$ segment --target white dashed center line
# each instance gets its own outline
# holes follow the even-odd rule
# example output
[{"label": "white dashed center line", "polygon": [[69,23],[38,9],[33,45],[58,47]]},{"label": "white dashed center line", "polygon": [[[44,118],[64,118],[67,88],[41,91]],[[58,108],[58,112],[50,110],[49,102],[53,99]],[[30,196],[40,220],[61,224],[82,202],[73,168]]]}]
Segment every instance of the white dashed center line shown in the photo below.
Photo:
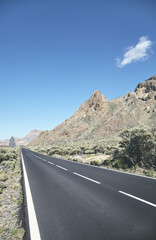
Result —
[{"label": "white dashed center line", "polygon": [[55,166],[59,168],[60,168],[66,171],[67,171],[67,169],[62,167],[58,165]]},{"label": "white dashed center line", "polygon": [[79,174],[75,172],[72,173],[74,174],[88,180],[98,184],[102,184],[101,183],[97,181],[87,177]]},{"label": "white dashed center line", "polygon": [[126,193],[122,191],[119,191],[119,193],[123,194],[130,197],[142,202],[143,202],[154,207],[156,207],[156,204],[154,204],[150,202],[143,199],[137,197],[133,195]]},{"label": "white dashed center line", "polygon": [[47,161],[49,164],[54,165],[54,163]]}]

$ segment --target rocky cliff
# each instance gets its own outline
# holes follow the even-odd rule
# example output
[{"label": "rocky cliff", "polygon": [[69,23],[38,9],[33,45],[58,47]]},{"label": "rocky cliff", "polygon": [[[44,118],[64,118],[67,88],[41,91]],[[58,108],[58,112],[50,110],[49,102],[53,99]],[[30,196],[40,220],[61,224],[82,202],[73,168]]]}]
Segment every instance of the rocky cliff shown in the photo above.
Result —
[{"label": "rocky cliff", "polygon": [[67,143],[70,142],[85,141],[101,139],[109,137],[119,133],[123,130],[132,128],[137,127],[141,127],[147,129],[156,127],[156,76],[154,76],[141,83],[139,83],[133,93],[128,93],[124,96],[119,98],[108,101],[104,95],[99,91],[95,91],[90,98],[83,103],[73,116],[56,127],[53,130],[42,132],[38,138],[31,142],[31,145],[38,146],[51,145],[57,142],[63,142]]}]

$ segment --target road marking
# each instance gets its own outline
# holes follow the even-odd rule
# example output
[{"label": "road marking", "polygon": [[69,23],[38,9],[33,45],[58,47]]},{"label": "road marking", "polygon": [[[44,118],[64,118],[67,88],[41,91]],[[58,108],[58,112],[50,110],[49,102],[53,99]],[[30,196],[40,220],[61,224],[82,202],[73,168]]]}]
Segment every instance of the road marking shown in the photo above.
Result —
[{"label": "road marking", "polygon": [[122,191],[118,191],[121,193],[135,199],[145,203],[154,207],[156,207],[156,204],[154,204],[148,201],[142,199],[130,194],[126,193]]},{"label": "road marking", "polygon": [[67,169],[58,165],[55,166],[57,167],[67,171]]},{"label": "road marking", "polygon": [[48,161],[49,164],[54,165],[54,163]]},{"label": "road marking", "polygon": [[22,153],[22,151],[21,150],[21,155],[23,168],[24,178],[25,186],[26,196],[28,212],[29,223],[30,233],[30,239],[33,240],[41,240],[38,224],[35,211],[32,197],[30,188],[27,174]]},{"label": "road marking", "polygon": [[30,152],[26,150],[28,152],[32,155],[36,157],[37,158],[41,159],[42,161],[47,162],[50,164],[54,165],[54,163],[50,162],[49,161],[37,156],[34,154],[33,154]]},{"label": "road marking", "polygon": [[75,172],[72,173],[74,174],[81,177],[96,183],[98,184],[102,184],[101,183],[92,179],[85,176],[79,174]]},{"label": "road marking", "polygon": [[[75,164],[79,164],[84,165],[88,167],[92,167],[101,169],[102,170],[111,171],[118,172],[123,174],[127,174],[133,176],[141,177],[143,178],[147,178],[152,180],[156,180],[156,178],[152,177],[145,176],[133,173],[121,171],[114,169],[110,169],[105,167],[101,167],[92,165],[90,165],[83,163],[79,162],[75,162],[71,160],[66,160],[68,159],[64,160],[66,159],[62,159],[60,160],[71,162]],[[39,154],[43,156],[47,156],[47,155],[39,153]]]}]

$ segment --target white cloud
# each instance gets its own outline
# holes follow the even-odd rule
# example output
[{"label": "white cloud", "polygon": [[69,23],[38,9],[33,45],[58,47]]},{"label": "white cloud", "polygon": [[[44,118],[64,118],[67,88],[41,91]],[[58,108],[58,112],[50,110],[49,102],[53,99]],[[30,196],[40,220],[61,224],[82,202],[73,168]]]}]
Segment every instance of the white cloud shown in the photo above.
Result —
[{"label": "white cloud", "polygon": [[148,41],[148,37],[144,36],[142,36],[139,40],[139,41],[136,46],[131,46],[126,49],[127,50],[124,55],[122,60],[119,58],[115,59],[117,60],[117,66],[121,68],[128,64],[132,62],[142,61],[146,60],[149,56],[149,53],[151,49],[152,42],[149,39]]}]

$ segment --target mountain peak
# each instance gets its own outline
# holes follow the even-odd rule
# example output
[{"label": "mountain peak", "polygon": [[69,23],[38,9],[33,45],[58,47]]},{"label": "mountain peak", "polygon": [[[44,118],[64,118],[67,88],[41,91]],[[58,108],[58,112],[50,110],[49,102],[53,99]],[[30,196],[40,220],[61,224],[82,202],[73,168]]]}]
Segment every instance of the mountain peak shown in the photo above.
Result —
[{"label": "mountain peak", "polygon": [[92,95],[102,95],[101,91],[97,90],[95,90]]},{"label": "mountain peak", "polygon": [[91,96],[88,101],[91,103],[98,103],[103,102],[107,100],[106,98],[100,91],[96,90],[95,90]]},{"label": "mountain peak", "polygon": [[101,91],[95,90],[93,94],[91,96],[88,101],[89,108],[93,107],[95,111],[96,110],[100,110],[102,105],[107,101],[106,97],[100,92]]},{"label": "mountain peak", "polygon": [[142,100],[147,101],[151,99],[156,99],[156,76],[153,76],[151,77],[144,82],[143,83],[139,83],[134,91],[136,93],[137,97],[141,98]]},{"label": "mountain peak", "polygon": [[152,80],[156,80],[156,75],[154,76],[153,76],[146,80],[147,81]]},{"label": "mountain peak", "polygon": [[95,90],[92,95],[92,96],[96,96],[94,97],[99,96],[105,96],[100,92],[102,91],[96,90]]},{"label": "mountain peak", "polygon": [[46,132],[45,132],[33,141],[32,145],[37,146],[48,145],[52,145],[57,142],[70,143],[82,141],[89,141],[95,139],[105,139],[109,136],[114,136],[114,134],[117,134],[124,129],[128,129],[136,127],[151,127],[155,126],[155,118],[156,114],[155,110],[156,102],[156,76],[153,76],[146,81],[137,85],[136,92],[128,93],[123,97],[117,98],[112,101],[108,101],[104,95],[99,91],[94,91],[90,98],[83,103],[76,111],[73,116],[72,116],[54,129],[48,132],[48,136]]}]

